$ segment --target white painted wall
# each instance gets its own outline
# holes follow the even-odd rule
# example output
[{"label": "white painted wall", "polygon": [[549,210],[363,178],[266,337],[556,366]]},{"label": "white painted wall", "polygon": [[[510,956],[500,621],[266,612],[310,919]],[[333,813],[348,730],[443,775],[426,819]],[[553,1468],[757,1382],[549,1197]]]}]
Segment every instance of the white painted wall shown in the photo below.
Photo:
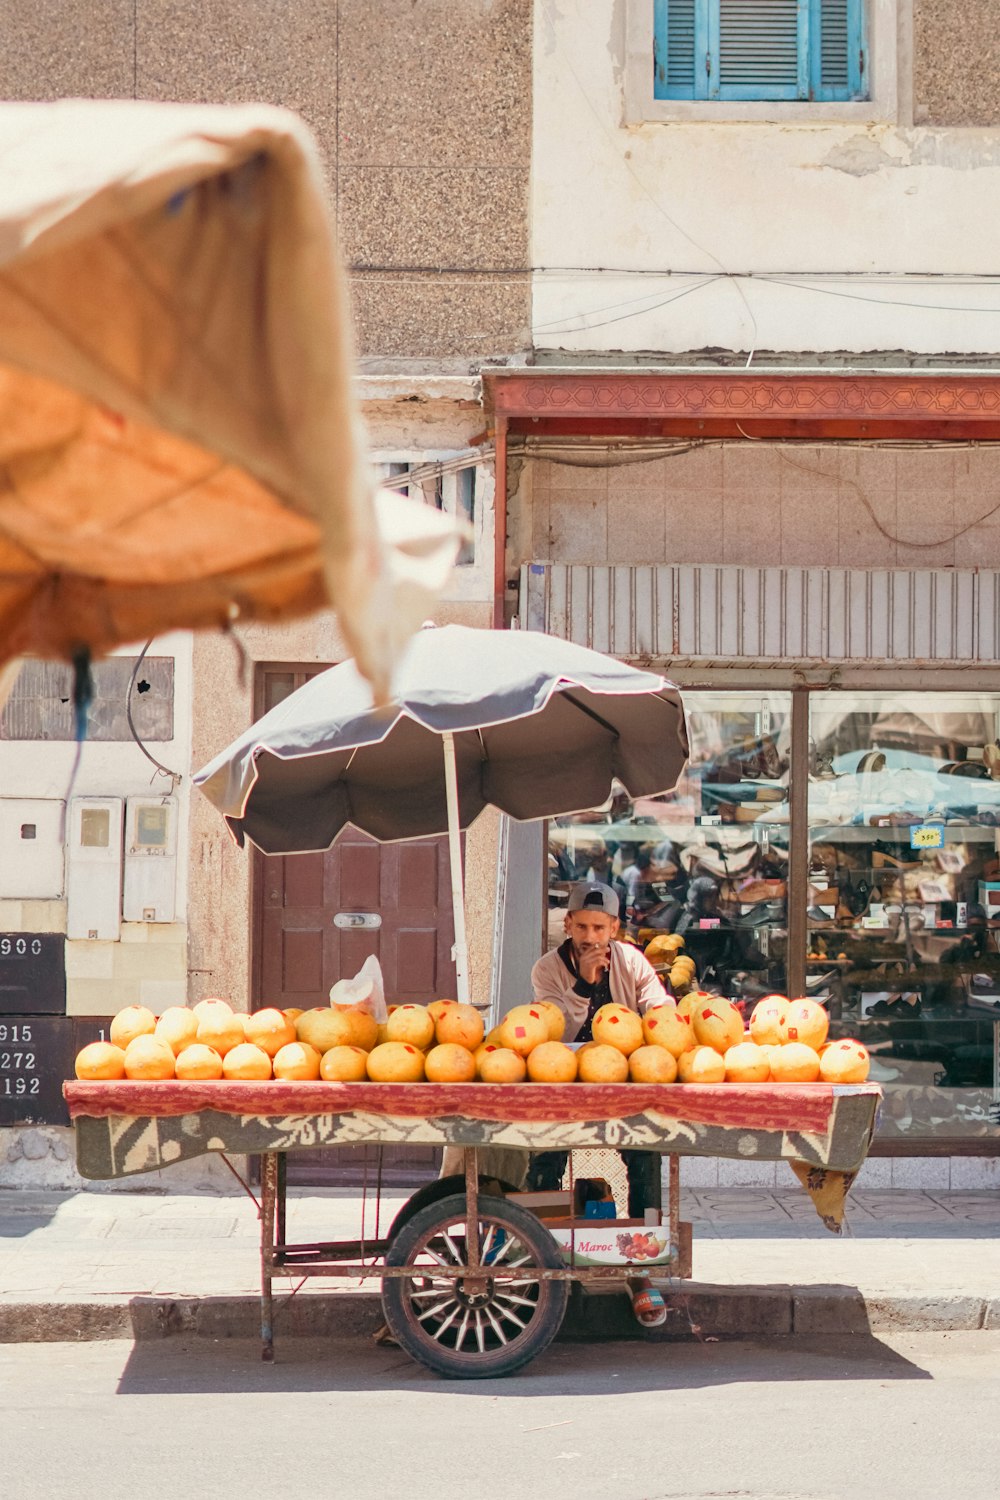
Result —
[{"label": "white painted wall", "polygon": [[[990,353],[1000,349],[1000,285],[976,274],[995,270],[1000,220],[1000,129],[910,128],[892,90],[881,99],[866,123],[823,105],[803,120],[799,104],[775,119],[658,119],[626,124],[637,113],[629,79],[629,46],[635,47],[636,14],[653,0],[536,0],[532,199],[532,259],[534,279],[533,333],[538,348],[680,352],[716,347],[727,350]],[[904,65],[906,5],[878,3],[882,49],[895,40]],[[769,274],[772,280],[726,279],[721,272]]]}]

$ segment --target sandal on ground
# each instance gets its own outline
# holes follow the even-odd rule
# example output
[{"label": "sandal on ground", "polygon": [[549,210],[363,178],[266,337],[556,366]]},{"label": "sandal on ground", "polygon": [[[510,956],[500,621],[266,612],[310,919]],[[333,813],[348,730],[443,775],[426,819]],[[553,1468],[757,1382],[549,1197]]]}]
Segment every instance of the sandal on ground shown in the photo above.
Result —
[{"label": "sandal on ground", "polygon": [[646,1287],[632,1294],[632,1309],[637,1320],[644,1328],[655,1328],[663,1325],[667,1317],[667,1309],[661,1293],[653,1287]]}]

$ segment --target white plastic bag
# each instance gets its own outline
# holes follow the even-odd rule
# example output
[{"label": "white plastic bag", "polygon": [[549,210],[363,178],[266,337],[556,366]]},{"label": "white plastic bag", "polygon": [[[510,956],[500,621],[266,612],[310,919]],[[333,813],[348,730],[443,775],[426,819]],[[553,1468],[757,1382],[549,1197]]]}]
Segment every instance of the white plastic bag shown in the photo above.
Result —
[{"label": "white plastic bag", "polygon": [[363,1010],[374,1017],[377,1023],[384,1025],[388,1018],[384,992],[383,974],[377,956],[370,955],[354,979],[339,979],[330,990],[330,1005],[352,1006]]}]

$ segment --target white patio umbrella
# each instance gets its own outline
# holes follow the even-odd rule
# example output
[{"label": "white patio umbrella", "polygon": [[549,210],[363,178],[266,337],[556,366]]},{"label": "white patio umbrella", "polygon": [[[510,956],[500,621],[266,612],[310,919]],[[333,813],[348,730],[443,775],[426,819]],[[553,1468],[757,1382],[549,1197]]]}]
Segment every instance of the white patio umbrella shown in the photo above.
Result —
[{"label": "white patio umbrella", "polygon": [[542,633],[487,631],[452,625],[419,631],[402,655],[389,707],[376,709],[370,687],[350,661],[314,677],[262,718],[196,775],[194,781],[222,814],[239,844],[248,838],[267,854],[325,850],[348,823],[383,841],[449,834],[458,999],[470,998],[460,833],[489,804],[521,821],[552,816],[601,804],[617,779],[633,797],[671,789],[683,765],[687,749],[680,693],[661,676]]}]

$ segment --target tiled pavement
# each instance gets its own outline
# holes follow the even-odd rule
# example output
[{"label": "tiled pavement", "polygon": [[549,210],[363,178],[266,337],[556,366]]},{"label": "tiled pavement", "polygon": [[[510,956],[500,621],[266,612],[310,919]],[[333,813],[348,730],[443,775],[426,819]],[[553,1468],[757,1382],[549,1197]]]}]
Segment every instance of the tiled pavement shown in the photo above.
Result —
[{"label": "tiled pavement", "polygon": [[[694,1275],[698,1282],[733,1286],[847,1287],[872,1297],[888,1293],[965,1294],[985,1299],[1000,1298],[1000,1192],[856,1191],[850,1197],[846,1232],[838,1238],[825,1230],[803,1190],[793,1186],[776,1191],[750,1187],[685,1191],[681,1214],[694,1225]],[[13,1190],[0,1193],[0,1303],[118,1300],[136,1295],[203,1296],[251,1293],[258,1287],[258,1221],[254,1205],[242,1191],[222,1196],[107,1192],[45,1193]],[[289,1240],[352,1238],[361,1230],[360,1199],[352,1194],[314,1191],[289,1197]],[[396,1193],[383,1198],[380,1226],[383,1232],[405,1195]],[[376,1233],[375,1207],[366,1207],[366,1234]]]}]

